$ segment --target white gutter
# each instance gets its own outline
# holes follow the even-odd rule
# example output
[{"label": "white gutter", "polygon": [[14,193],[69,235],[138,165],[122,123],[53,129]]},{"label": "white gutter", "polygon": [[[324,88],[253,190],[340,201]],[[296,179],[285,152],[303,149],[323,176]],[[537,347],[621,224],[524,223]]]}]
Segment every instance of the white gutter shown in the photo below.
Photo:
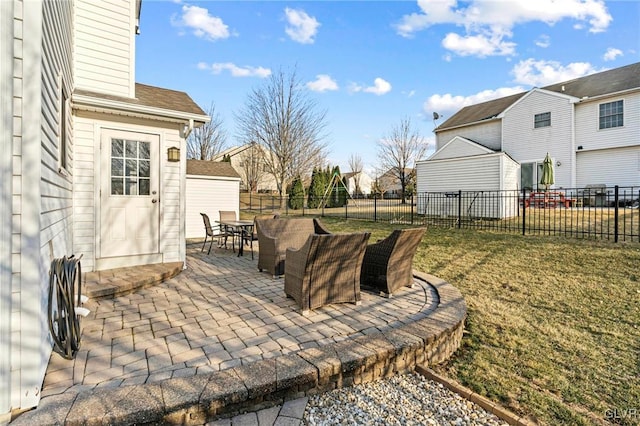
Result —
[{"label": "white gutter", "polygon": [[155,107],[124,102],[83,95],[74,94],[72,97],[72,106],[77,109],[86,111],[105,112],[113,113],[114,111],[129,115],[135,115],[155,118],[162,121],[169,121],[189,124],[191,130],[195,122],[200,122],[205,123],[211,120],[209,116]]}]

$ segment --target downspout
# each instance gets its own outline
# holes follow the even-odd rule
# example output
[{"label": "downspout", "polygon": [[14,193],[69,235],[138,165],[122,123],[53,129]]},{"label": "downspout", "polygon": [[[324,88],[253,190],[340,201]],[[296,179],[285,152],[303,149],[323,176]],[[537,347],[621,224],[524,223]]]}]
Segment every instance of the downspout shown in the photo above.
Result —
[{"label": "downspout", "polygon": [[182,128],[180,130],[180,137],[186,140],[194,128],[194,121],[193,119],[189,119],[188,123],[184,124]]},{"label": "downspout", "polygon": [[[186,161],[180,161],[180,209],[180,217],[182,218],[179,232],[181,244],[179,251],[180,251],[179,255],[181,259],[184,259],[183,264],[183,269],[187,269],[186,256]],[[189,119],[188,124],[183,125],[180,130],[180,135],[182,139],[180,142],[182,151],[186,153],[188,152],[187,145],[187,139],[194,127],[194,119]],[[181,158],[186,158],[186,154],[185,156],[181,156]]]}]

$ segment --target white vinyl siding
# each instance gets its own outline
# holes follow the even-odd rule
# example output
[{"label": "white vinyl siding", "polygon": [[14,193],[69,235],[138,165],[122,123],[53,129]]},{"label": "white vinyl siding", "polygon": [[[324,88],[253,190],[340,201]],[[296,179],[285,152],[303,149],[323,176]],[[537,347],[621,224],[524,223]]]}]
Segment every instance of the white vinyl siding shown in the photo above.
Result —
[{"label": "white vinyl siding", "polygon": [[[576,105],[575,119],[576,121],[576,147],[582,147],[581,151],[598,150],[606,148],[613,148],[640,145],[640,91],[621,96],[591,101],[581,102]],[[623,100],[624,108],[624,126],[599,130],[599,105],[616,100]]]},{"label": "white vinyl siding", "polygon": [[621,186],[635,186],[640,187],[640,146],[593,151],[579,151],[577,154],[577,187],[583,187],[601,184],[611,187],[616,185]]},{"label": "white vinyl siding", "polygon": [[95,269],[97,235],[99,231],[96,221],[99,216],[96,212],[99,208],[100,172],[100,162],[95,160],[100,156],[100,137],[102,129],[116,129],[125,131],[160,134],[160,188],[159,192],[160,212],[160,252],[164,262],[184,261],[186,254],[184,244],[184,223],[181,219],[185,203],[181,186],[184,178],[184,161],[173,163],[167,162],[167,149],[171,146],[181,147],[182,153],[187,151],[179,135],[178,124],[123,117],[119,117],[115,122],[116,116],[95,113],[77,112],[75,117],[74,136],[76,152],[74,183],[74,251],[83,254],[83,271],[91,271]]},{"label": "white vinyl siding", "polygon": [[[527,94],[505,111],[503,121],[503,150],[518,162],[523,163],[542,160],[548,152],[555,162],[560,161],[561,166],[555,168],[555,188],[573,187],[571,167],[574,156],[573,109],[572,100],[566,96],[538,90],[533,90]],[[534,128],[534,115],[549,112],[552,118],[551,126]]]},{"label": "white vinyl siding", "polygon": [[487,123],[482,123],[474,125],[461,127],[436,133],[436,150],[440,149],[448,142],[456,136],[459,136],[480,144],[494,150],[502,150],[502,137],[500,120],[493,120]]},{"label": "white vinyl siding", "polygon": [[[12,334],[12,293],[13,289],[12,276],[12,217],[13,213],[12,198],[13,151],[11,144],[14,137],[13,117],[22,102],[14,100],[13,85],[17,70],[11,65],[17,62],[13,50],[14,42],[18,42],[14,29],[19,23],[14,17],[14,6],[20,2],[0,2],[0,61],[3,65],[0,69],[0,115],[6,124],[0,127],[0,139],[3,148],[0,152],[0,205],[0,379],[3,384],[0,388],[0,419],[12,411],[12,358],[15,354],[11,340]],[[20,25],[18,35],[20,35],[22,27]]]},{"label": "white vinyl siding", "polygon": [[[70,93],[74,85],[71,65],[73,15],[71,2],[44,2],[14,1],[12,5],[13,22],[9,26],[13,32],[12,46],[13,58],[2,63],[12,70],[12,85],[9,97],[12,102],[12,159],[11,204],[11,283],[7,285],[11,292],[11,309],[10,376],[7,381],[10,409],[24,409],[36,406],[40,398],[40,389],[51,350],[51,341],[46,323],[49,262],[53,258],[71,254],[71,182],[69,174],[59,172],[61,143],[68,142],[67,160],[70,165],[73,160],[72,140],[62,141],[62,124],[61,120],[62,92]],[[3,17],[3,26],[7,23]]]},{"label": "white vinyl siding", "polygon": [[497,190],[501,189],[500,178],[500,154],[488,155],[435,161],[431,160],[418,162],[416,166],[417,172],[417,192],[433,192],[456,191]]},{"label": "white vinyl siding", "polygon": [[77,0],[75,10],[76,27],[75,36],[75,69],[76,87],[102,93],[134,98],[134,46],[135,28],[134,15],[135,0],[102,0],[98,2],[89,0]]},{"label": "white vinyl siding", "polygon": [[161,179],[160,202],[160,251],[163,255],[163,262],[172,262],[185,261],[186,251],[184,229],[184,217],[185,199],[184,190],[181,186],[186,174],[186,164],[184,160],[179,162],[167,162],[167,149],[173,146],[181,148],[181,156],[185,158],[186,145],[181,146],[181,142],[177,131],[171,132],[165,131],[161,137],[160,162]]},{"label": "white vinyl siding", "polygon": [[[22,93],[20,129],[16,129],[20,137],[20,169],[14,171],[14,182],[20,181],[20,185],[15,186],[14,203],[19,205],[18,220],[14,220],[14,232],[19,238],[19,268],[14,268],[15,300],[28,301],[28,304],[14,305],[15,312],[20,314],[12,325],[19,331],[19,339],[12,348],[13,369],[20,376],[16,397],[12,402],[13,407],[27,408],[36,405],[40,397],[39,391],[51,351],[51,341],[46,323],[48,274],[50,259],[72,254],[71,235],[72,205],[71,176],[59,172],[61,145],[62,125],[71,123],[61,123],[62,85],[69,94],[73,87],[71,46],[73,21],[72,2],[25,2],[19,5],[24,15],[24,53],[22,66],[33,78],[21,80]],[[67,163],[73,164],[72,140],[68,139]]]},{"label": "white vinyl siding", "polygon": [[236,178],[195,175],[187,175],[186,182],[186,238],[204,238],[205,234],[204,223],[200,213],[204,213],[209,216],[212,226],[215,226],[215,221],[219,219],[219,211],[222,210],[239,212],[239,193],[240,179]]},{"label": "white vinyl siding", "polygon": [[[515,196],[518,186],[519,165],[503,153],[497,153],[479,156],[441,160],[430,160],[418,162],[416,166],[418,202],[417,209],[418,213],[424,213],[426,208],[424,204],[430,202],[427,193],[464,192],[472,192],[477,191],[476,197],[464,197],[462,209],[466,212],[475,216],[503,218],[517,214],[517,200]],[[443,197],[438,193],[434,201],[440,210],[436,212],[429,210],[431,214],[435,213],[447,215],[456,215],[458,208],[458,197]],[[504,197],[500,198],[496,197],[496,192],[502,190],[514,190],[513,198]]]}]

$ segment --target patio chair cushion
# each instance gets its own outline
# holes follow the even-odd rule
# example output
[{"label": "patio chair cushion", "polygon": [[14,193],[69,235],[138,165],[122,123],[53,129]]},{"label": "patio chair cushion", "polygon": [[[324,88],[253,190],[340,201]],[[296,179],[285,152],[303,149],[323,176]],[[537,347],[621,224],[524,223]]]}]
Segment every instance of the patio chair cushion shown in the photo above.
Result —
[{"label": "patio chair cushion", "polygon": [[286,249],[290,248],[299,249],[306,241],[309,236],[314,233],[325,234],[330,233],[318,219],[304,218],[295,218],[291,219],[277,218],[256,218],[255,223],[255,229],[257,234],[259,247],[258,258],[258,269],[261,271],[266,270],[274,276],[279,276],[284,274],[285,270]]},{"label": "patio chair cushion", "polygon": [[360,300],[360,284],[359,280],[362,261],[370,233],[356,233],[352,234],[312,234],[300,249],[287,249],[286,256],[284,287],[286,295],[294,299],[304,314],[311,310],[330,304],[351,302],[357,304]]},{"label": "patio chair cushion", "polygon": [[413,228],[409,229],[394,230],[387,238],[374,244],[367,246],[364,256],[360,280],[363,287],[372,287],[389,297],[399,289],[405,286],[411,287],[413,282],[412,263],[419,244],[427,228]]}]

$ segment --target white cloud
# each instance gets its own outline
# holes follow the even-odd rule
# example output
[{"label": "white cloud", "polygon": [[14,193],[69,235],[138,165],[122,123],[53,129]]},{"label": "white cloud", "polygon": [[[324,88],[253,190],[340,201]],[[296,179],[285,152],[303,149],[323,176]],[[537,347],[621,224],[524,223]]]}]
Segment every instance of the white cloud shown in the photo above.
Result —
[{"label": "white cloud", "polygon": [[427,99],[423,105],[423,109],[429,117],[433,112],[437,112],[443,117],[443,112],[452,113],[466,106],[484,102],[522,92],[527,89],[519,86],[514,87],[505,87],[493,90],[485,90],[472,95],[466,96],[447,94],[434,94]]},{"label": "white cloud", "polygon": [[194,35],[213,41],[220,39],[225,39],[229,37],[230,33],[227,25],[218,17],[210,15],[207,9],[198,6],[182,5],[182,14],[179,19],[172,17],[172,25],[180,27],[186,27],[191,29]]},{"label": "white cloud", "polygon": [[309,89],[316,92],[335,91],[339,89],[337,82],[328,75],[324,74],[320,74],[316,76],[316,80],[308,82],[306,85]]},{"label": "white cloud", "polygon": [[538,87],[542,87],[547,85],[569,80],[580,77],[600,71],[587,62],[579,62],[571,63],[565,66],[555,61],[534,60],[530,58],[526,60],[521,61],[514,66],[511,72],[514,76],[514,81],[521,84]]},{"label": "white cloud", "polygon": [[368,93],[372,93],[379,96],[387,93],[391,91],[392,87],[390,83],[385,80],[381,78],[376,78],[374,81],[374,86],[367,87],[362,90]]},{"label": "white cloud", "polygon": [[477,55],[481,56],[498,55],[513,55],[516,44],[505,40],[512,37],[512,28],[516,25],[539,21],[551,25],[565,19],[577,21],[573,26],[588,27],[590,32],[595,33],[605,31],[613,19],[607,10],[604,0],[565,0],[561,1],[551,0],[520,0],[498,1],[473,0],[466,2],[459,2],[455,0],[417,0],[421,12],[403,16],[395,26],[397,33],[404,37],[411,37],[417,32],[434,25],[444,24],[464,27],[464,34],[448,34],[443,43],[446,48],[462,55]]},{"label": "white cloud", "polygon": [[364,87],[355,83],[350,84],[348,90],[352,93],[361,92],[372,93],[379,96],[387,93],[391,91],[392,87],[390,83],[383,79],[378,77],[379,78],[375,78],[373,86]]},{"label": "white cloud", "polygon": [[550,38],[548,35],[542,34],[535,42],[535,43],[538,47],[545,48],[549,47],[551,43],[550,42]]},{"label": "white cloud", "polygon": [[314,17],[310,17],[305,11],[286,8],[285,11],[286,18],[288,25],[285,29],[286,34],[294,41],[304,44],[310,44],[314,43],[314,38],[316,35],[320,24]]},{"label": "white cloud", "polygon": [[619,49],[615,48],[608,48],[604,55],[603,54],[603,59],[606,61],[611,61],[615,60],[618,56],[623,56],[623,52]]},{"label": "white cloud", "polygon": [[479,35],[463,37],[455,33],[450,33],[443,39],[442,44],[446,49],[454,52],[461,56],[475,56],[482,57],[499,55],[501,56],[514,55],[516,43],[504,41],[502,36],[493,34],[489,36],[479,34]]},{"label": "white cloud", "polygon": [[232,63],[214,63],[210,65],[201,62],[196,66],[201,70],[211,70],[213,74],[220,74],[224,71],[228,71],[234,77],[254,77],[265,78],[271,75],[271,70],[263,67],[256,67],[248,66],[240,67]]}]

